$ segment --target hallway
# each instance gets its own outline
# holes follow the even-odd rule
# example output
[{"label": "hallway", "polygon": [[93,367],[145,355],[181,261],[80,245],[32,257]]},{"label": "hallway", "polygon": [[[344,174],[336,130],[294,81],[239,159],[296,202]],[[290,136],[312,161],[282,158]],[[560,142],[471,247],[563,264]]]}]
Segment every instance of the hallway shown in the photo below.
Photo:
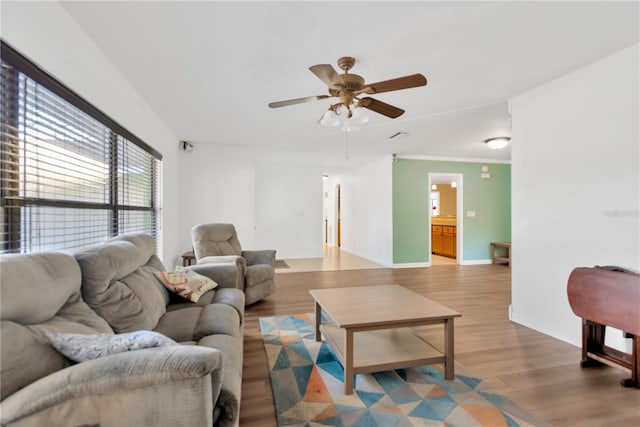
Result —
[{"label": "hallway", "polygon": [[[323,258],[286,259],[281,261],[276,265],[276,269],[277,273],[289,273],[300,272],[323,271],[354,270],[367,269],[375,269],[386,268],[385,266],[355,255],[341,249],[335,246],[325,245],[323,249]],[[452,265],[457,265],[456,259],[431,254],[431,266]],[[286,264],[286,267],[282,265],[282,261]]]},{"label": "hallway", "polygon": [[287,259],[284,260],[288,267],[280,268],[276,266],[276,273],[286,273],[320,271],[355,270],[366,269],[377,269],[386,267],[371,261],[352,254],[335,246],[325,245],[323,249],[323,258]]}]

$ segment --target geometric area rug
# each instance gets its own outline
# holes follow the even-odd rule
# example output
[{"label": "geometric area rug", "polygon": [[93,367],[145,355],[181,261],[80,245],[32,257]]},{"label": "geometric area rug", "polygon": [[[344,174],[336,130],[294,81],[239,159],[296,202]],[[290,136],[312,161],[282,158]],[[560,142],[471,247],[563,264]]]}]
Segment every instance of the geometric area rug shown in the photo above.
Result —
[{"label": "geometric area rug", "polygon": [[443,366],[439,364],[376,373],[356,375],[353,394],[344,396],[343,379],[343,367],[325,342],[316,342],[314,335],[314,314],[305,314],[259,318],[260,326],[268,362],[278,426],[330,426],[359,427],[452,426],[469,427],[473,426],[508,427],[546,426],[546,424],[503,396],[492,391],[490,387],[480,379],[472,376],[457,364],[455,380],[445,380]]}]

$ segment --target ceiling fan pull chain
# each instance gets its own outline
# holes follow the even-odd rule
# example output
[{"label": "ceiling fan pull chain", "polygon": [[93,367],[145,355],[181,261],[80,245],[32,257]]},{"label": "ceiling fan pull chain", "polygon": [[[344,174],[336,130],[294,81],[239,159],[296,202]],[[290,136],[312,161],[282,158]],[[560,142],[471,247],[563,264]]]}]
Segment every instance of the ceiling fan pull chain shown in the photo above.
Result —
[{"label": "ceiling fan pull chain", "polygon": [[348,142],[349,142],[349,131],[347,130],[345,130],[345,159],[348,160],[349,160]]}]

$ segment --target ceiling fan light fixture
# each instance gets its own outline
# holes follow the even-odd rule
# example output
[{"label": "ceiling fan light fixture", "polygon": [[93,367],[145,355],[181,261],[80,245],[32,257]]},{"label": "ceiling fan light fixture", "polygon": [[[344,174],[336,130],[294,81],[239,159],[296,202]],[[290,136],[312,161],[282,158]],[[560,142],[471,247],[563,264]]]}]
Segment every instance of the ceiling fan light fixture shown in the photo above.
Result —
[{"label": "ceiling fan light fixture", "polygon": [[361,125],[366,123],[370,120],[368,115],[363,111],[361,107],[354,107],[353,110],[352,116],[350,120],[354,122],[353,123]]},{"label": "ceiling fan light fixture", "polygon": [[335,112],[331,110],[327,110],[324,114],[320,122],[321,125],[329,127],[335,127],[340,125],[340,122]]},{"label": "ceiling fan light fixture", "polygon": [[491,138],[484,141],[489,148],[494,149],[501,149],[507,146],[511,138],[509,137],[494,137],[496,138]]},{"label": "ceiling fan light fixture", "polygon": [[336,116],[340,116],[344,114],[344,115],[348,117],[351,112],[348,108],[341,104],[336,104],[335,106],[334,104],[333,112],[336,113]]},{"label": "ceiling fan light fixture", "polygon": [[361,128],[352,120],[354,119],[346,119],[342,128],[343,131],[350,132],[359,130]]}]

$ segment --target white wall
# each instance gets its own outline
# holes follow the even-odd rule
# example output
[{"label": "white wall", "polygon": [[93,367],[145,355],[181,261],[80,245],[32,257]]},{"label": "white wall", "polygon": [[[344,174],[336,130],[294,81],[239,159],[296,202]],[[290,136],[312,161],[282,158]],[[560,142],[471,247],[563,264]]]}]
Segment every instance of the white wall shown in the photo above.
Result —
[{"label": "white wall", "polygon": [[256,249],[277,248],[277,258],[313,258],[322,257],[322,172],[320,167],[295,163],[274,163],[258,162],[256,168]]},{"label": "white wall", "polygon": [[177,226],[180,222],[179,205],[172,203],[179,191],[179,181],[175,178],[180,176],[178,158],[178,139],[154,113],[96,45],[57,2],[19,2],[3,1],[1,5],[1,36],[9,44],[134,134],[163,154],[163,172],[164,183],[162,197],[164,201],[161,236],[163,261],[169,266],[179,261],[179,232]]},{"label": "white wall", "polygon": [[181,249],[186,250],[192,247],[190,231],[194,225],[204,223],[234,223],[240,241],[244,248],[252,250],[255,246],[255,168],[253,163],[251,150],[244,148],[234,149],[223,145],[195,144],[193,151],[189,153],[182,152],[180,156],[180,169],[182,173],[178,178],[182,184],[183,188],[178,197],[179,203],[182,207],[182,221],[180,225]]},{"label": "white wall", "polygon": [[180,155],[182,175],[180,179],[186,189],[180,193],[180,204],[183,208],[182,222],[180,226],[181,247],[185,250],[191,247],[190,230],[194,224],[221,222],[235,224],[240,242],[245,249],[276,249],[278,258],[305,258],[322,257],[322,171],[319,166],[308,165],[295,158],[290,158],[284,153],[280,156],[273,150],[266,151],[254,148],[229,146],[220,144],[195,144],[193,152]]},{"label": "white wall", "polygon": [[388,156],[368,164],[355,170],[347,175],[341,176],[338,180],[341,185],[341,248],[351,253],[389,267],[393,266],[392,193],[392,157]]},{"label": "white wall", "polygon": [[[639,211],[640,199],[639,46],[637,45],[514,98],[512,102],[512,240],[513,246],[512,289],[512,317],[515,321],[576,345],[581,344],[581,322],[572,312],[568,303],[566,289],[568,276],[575,266],[617,265],[640,269],[640,230]],[[621,348],[624,343],[620,333],[614,333],[609,344]]]}]

